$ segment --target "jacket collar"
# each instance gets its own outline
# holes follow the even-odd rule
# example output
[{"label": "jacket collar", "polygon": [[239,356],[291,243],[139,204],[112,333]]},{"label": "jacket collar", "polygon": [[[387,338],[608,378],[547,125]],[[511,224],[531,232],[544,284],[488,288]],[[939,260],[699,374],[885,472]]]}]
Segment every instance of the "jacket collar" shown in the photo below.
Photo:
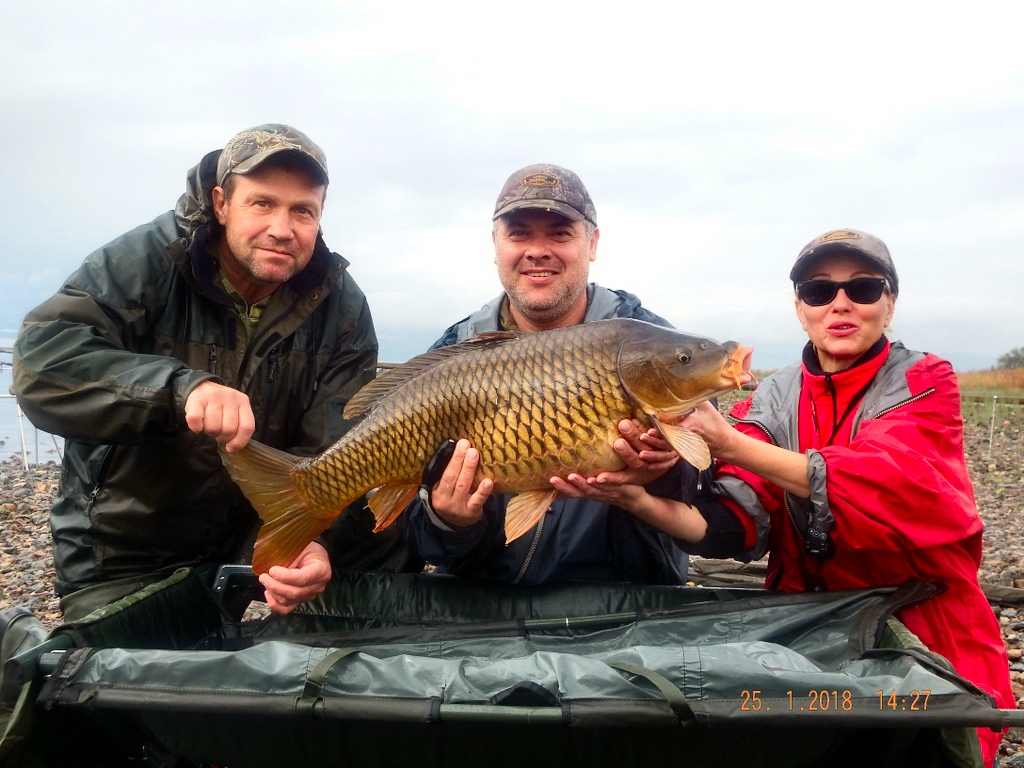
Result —
[{"label": "jacket collar", "polygon": [[[852,370],[876,358],[888,350],[889,340],[883,335],[849,368],[843,371],[830,374],[834,376]],[[808,341],[802,352],[802,363],[806,373],[812,376],[821,377],[828,375],[821,369],[820,364],[812,343]]]}]

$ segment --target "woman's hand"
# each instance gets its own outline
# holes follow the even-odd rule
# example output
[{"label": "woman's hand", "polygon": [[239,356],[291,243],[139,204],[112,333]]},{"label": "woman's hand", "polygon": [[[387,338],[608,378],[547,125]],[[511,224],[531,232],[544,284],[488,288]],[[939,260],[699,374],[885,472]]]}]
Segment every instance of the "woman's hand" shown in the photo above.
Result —
[{"label": "woman's hand", "polygon": [[715,407],[710,402],[706,401],[696,406],[695,410],[680,422],[680,426],[697,434],[707,443],[712,455],[716,458],[728,461],[732,460],[730,454],[735,445],[736,439],[739,434],[732,426],[728,424]]},{"label": "woman's hand", "polygon": [[[635,512],[648,496],[647,491],[639,484],[617,482],[613,479],[606,478],[601,480],[601,476],[586,478],[576,473],[572,473],[565,479],[556,476],[549,480],[562,497],[575,498],[584,498],[592,501],[611,505]],[[601,473],[604,475],[623,474],[625,473]]]}]

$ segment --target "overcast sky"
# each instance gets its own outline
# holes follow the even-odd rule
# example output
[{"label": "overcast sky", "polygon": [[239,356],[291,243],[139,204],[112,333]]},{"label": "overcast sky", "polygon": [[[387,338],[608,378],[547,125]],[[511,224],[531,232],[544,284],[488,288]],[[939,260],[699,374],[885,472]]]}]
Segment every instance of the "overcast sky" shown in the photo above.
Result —
[{"label": "overcast sky", "polygon": [[687,331],[755,346],[754,367],[776,367],[795,359],[805,339],[793,314],[789,268],[803,244],[829,229],[846,226],[869,231],[887,241],[902,281],[894,333],[910,346],[950,358],[959,369],[989,367],[999,355],[1024,343],[1024,3],[623,2],[541,3],[249,2],[0,2],[0,338],[12,336],[25,312],[54,292],[90,251],[170,208],[181,193],[187,169],[243,128],[265,122],[288,122],[311,136],[327,153],[332,179],[322,228],[329,246],[350,259],[352,273],[369,298],[385,360],[404,360],[427,347],[442,330],[500,292],[489,235],[494,199],[508,174],[527,163],[552,162],[577,171],[595,199],[602,238],[591,279],[638,294],[645,305]]}]

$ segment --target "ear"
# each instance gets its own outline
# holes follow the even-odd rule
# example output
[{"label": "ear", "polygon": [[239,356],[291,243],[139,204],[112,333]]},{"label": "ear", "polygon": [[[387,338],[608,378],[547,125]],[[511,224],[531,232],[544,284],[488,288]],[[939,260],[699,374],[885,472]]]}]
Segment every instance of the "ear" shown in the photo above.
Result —
[{"label": "ear", "polygon": [[888,297],[888,307],[885,318],[884,328],[888,328],[890,324],[892,316],[893,316],[895,307],[896,297],[888,293],[884,294]]},{"label": "ear", "polygon": [[227,203],[223,188],[220,186],[215,186],[211,192],[211,197],[214,213],[217,220],[221,225],[225,225],[226,216],[225,212]]},{"label": "ear", "polygon": [[598,242],[600,237],[600,233],[599,229],[595,227],[590,239],[589,246],[589,261],[594,262],[596,259],[596,253]]}]

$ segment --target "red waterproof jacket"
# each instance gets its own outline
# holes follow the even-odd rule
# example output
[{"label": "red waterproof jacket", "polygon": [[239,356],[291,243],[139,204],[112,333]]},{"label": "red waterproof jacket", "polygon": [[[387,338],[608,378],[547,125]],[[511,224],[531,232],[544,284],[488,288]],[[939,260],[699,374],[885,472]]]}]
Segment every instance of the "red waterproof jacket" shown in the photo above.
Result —
[{"label": "red waterproof jacket", "polygon": [[[946,584],[945,593],[899,612],[898,617],[927,646],[950,660],[959,674],[993,694],[1001,708],[1015,708],[1000,629],[976,578],[982,554],[982,528],[965,462],[959,388],[949,362],[884,341],[875,356],[841,373],[823,374],[810,350],[803,363],[783,370],[765,380],[750,400],[737,404],[732,413],[741,432],[808,455],[811,499],[797,499],[777,486],[733,464],[717,467],[716,489],[747,529],[745,558],[758,558],[770,549],[766,587],[784,591],[833,590],[900,584],[910,579]],[[979,731],[987,765],[998,747],[999,734]]]}]

